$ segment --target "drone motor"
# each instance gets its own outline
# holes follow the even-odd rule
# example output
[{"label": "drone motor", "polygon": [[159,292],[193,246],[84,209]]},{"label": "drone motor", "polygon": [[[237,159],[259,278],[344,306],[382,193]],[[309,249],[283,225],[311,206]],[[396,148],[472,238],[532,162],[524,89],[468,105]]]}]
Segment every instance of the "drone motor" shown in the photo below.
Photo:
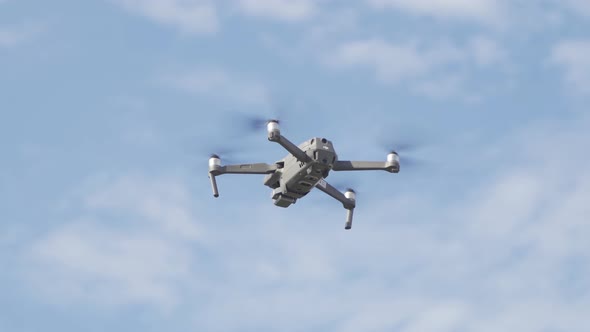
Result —
[{"label": "drone motor", "polygon": [[280,136],[280,129],[279,124],[277,120],[269,120],[267,124],[268,139],[271,140],[275,139],[276,137]]}]

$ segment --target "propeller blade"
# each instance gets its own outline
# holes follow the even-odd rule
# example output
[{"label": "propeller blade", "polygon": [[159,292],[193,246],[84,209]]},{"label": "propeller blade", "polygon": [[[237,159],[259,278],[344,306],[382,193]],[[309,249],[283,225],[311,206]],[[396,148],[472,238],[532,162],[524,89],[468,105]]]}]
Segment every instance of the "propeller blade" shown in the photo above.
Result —
[{"label": "propeller blade", "polygon": [[275,121],[282,124],[282,120],[278,117],[265,117],[257,115],[239,113],[235,114],[235,112],[231,117],[231,121],[227,121],[232,124],[232,132],[240,134],[249,134],[266,130],[266,126],[269,121]]},{"label": "propeller blade", "polygon": [[403,153],[411,152],[417,150],[422,146],[418,142],[414,142],[406,140],[382,140],[378,145],[385,151],[390,152],[394,151],[398,153],[398,154]]},{"label": "propeller blade", "polygon": [[422,133],[414,131],[409,131],[410,129],[406,127],[395,127],[389,126],[385,128],[378,129],[377,140],[377,145],[387,152],[394,150],[399,154],[402,154],[415,151],[425,146],[424,136]]},{"label": "propeller blade", "polygon": [[260,131],[265,129],[268,122],[271,121],[275,121],[283,126],[284,121],[287,116],[287,108],[283,104],[285,103],[277,103],[275,98],[270,98],[269,105],[266,111],[261,113],[268,115],[246,113],[240,112],[236,114],[234,113],[230,122],[239,126],[238,130],[244,130],[250,132]]},{"label": "propeller blade", "polygon": [[259,116],[247,115],[246,114],[244,121],[248,130],[254,131],[261,130],[265,128],[270,119],[264,118]]},{"label": "propeller blade", "polygon": [[215,157],[220,159],[223,165],[224,164],[232,164],[237,163],[237,161],[235,155],[236,154],[225,152],[215,152],[217,153],[213,153],[209,154],[209,158]]},{"label": "propeller blade", "polygon": [[208,147],[203,147],[196,149],[188,149],[187,153],[193,157],[195,157],[200,160],[204,159],[208,159],[214,157],[221,159],[223,164],[230,163],[237,163],[236,156],[243,150],[237,147],[218,147],[214,148]]},{"label": "propeller blade", "polygon": [[413,151],[419,148],[419,145],[415,143],[403,142],[395,144],[392,145],[397,152],[399,153],[403,153],[411,151]]},{"label": "propeller blade", "polygon": [[353,188],[353,187],[357,188],[358,186],[356,182],[358,181],[356,181],[348,179],[346,182],[342,181],[336,181],[333,183],[331,183],[331,185],[343,193],[347,191],[351,191],[355,193],[358,197],[358,190]]},{"label": "propeller blade", "polygon": [[422,140],[418,139],[412,139],[405,137],[399,137],[395,138],[388,134],[387,137],[382,136],[383,138],[379,140],[379,145],[384,151],[391,152],[395,152],[399,155],[400,161],[400,169],[405,170],[419,168],[429,163],[425,159],[416,157],[417,151],[425,147]]},{"label": "propeller blade", "polygon": [[413,157],[409,157],[405,156],[407,157],[400,157],[400,167],[403,171],[404,170],[408,168],[414,169],[419,168],[424,166],[428,163],[422,159]]}]

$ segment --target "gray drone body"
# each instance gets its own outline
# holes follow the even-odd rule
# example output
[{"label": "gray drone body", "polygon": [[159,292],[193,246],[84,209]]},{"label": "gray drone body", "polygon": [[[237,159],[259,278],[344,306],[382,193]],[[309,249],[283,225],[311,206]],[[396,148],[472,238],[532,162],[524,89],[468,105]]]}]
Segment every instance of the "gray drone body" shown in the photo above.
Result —
[{"label": "gray drone body", "polygon": [[251,164],[229,165],[222,166],[221,161],[217,155],[212,155],[209,161],[209,177],[211,181],[214,197],[219,197],[215,176],[225,174],[265,174],[264,184],[272,189],[272,198],[276,206],[286,208],[308,194],[314,187],[319,189],[342,203],[347,212],[345,229],[351,229],[353,211],[356,205],[356,196],[354,191],[350,189],[343,193],[325,181],[331,171],[383,170],[393,173],[398,173],[400,168],[399,157],[396,152],[392,152],[387,155],[386,161],[382,162],[370,161],[347,161],[339,160],[331,142],[324,138],[314,137],[297,146],[280,134],[278,122],[271,119],[267,124],[268,140],[280,144],[290,153],[285,158],[272,164],[260,163]]}]

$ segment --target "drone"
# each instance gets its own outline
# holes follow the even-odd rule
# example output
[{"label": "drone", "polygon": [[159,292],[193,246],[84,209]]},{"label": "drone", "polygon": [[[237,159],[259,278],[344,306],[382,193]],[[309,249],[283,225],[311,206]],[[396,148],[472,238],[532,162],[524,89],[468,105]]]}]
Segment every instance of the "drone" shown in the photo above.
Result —
[{"label": "drone", "polygon": [[339,201],[347,211],[345,229],[349,230],[352,226],[353,214],[356,204],[356,194],[354,190],[348,189],[343,193],[325,180],[331,171],[352,171],[381,170],[393,173],[398,173],[400,169],[399,155],[394,150],[388,153],[384,162],[376,161],[361,161],[339,160],[331,141],[320,137],[314,137],[297,146],[280,133],[279,120],[267,120],[266,125],[269,141],[277,143],[289,152],[287,156],[273,164],[259,163],[228,165],[222,165],[220,157],[215,154],[210,156],[208,173],[214,197],[220,197],[215,176],[226,174],[266,174],[263,183],[272,189],[272,198],[276,206],[286,208],[295,203],[299,199],[307,195],[312,189],[316,188]]}]

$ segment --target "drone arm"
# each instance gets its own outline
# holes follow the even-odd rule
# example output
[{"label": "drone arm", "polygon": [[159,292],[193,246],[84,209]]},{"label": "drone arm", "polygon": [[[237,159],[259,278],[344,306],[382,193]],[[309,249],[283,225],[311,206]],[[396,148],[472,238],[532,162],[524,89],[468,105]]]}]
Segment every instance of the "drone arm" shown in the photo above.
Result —
[{"label": "drone arm", "polygon": [[386,162],[364,161],[343,161],[339,160],[334,162],[332,170],[335,171],[354,171],[377,170],[383,170],[391,173],[395,173],[399,172],[399,162],[392,162],[388,161]]},{"label": "drone arm", "polygon": [[273,141],[278,143],[290,153],[297,158],[298,161],[308,162],[312,160],[311,159],[306,153],[293,143],[285,137],[283,135],[279,134],[277,137],[269,138],[270,141]]},{"label": "drone arm", "polygon": [[308,162],[312,159],[302,150],[281,134],[279,127],[278,122],[273,120],[267,123],[268,140],[280,144],[284,148],[290,153],[298,159],[296,160],[303,162]]},{"label": "drone arm", "polygon": [[317,188],[332,197],[341,202],[347,211],[346,221],[345,225],[345,229],[351,229],[352,222],[354,209],[356,205],[355,195],[353,191],[349,191],[345,194],[342,193],[337,189],[325,181],[326,180],[321,179],[316,185],[316,189]]},{"label": "drone arm", "polygon": [[253,164],[244,164],[234,165],[218,166],[210,169],[209,173],[215,176],[225,174],[267,174],[275,172],[277,169],[277,164],[255,163]]},{"label": "drone arm", "polygon": [[355,203],[354,201],[347,198],[344,194],[334,187],[322,179],[316,184],[316,188],[317,188],[332,197],[341,202],[346,209],[351,209],[355,207]]},{"label": "drone arm", "polygon": [[278,143],[282,146],[289,152],[295,156],[299,161],[307,162],[311,161],[311,158],[302,150],[288,139],[281,135]]},{"label": "drone arm", "polygon": [[209,176],[211,184],[214,197],[219,197],[219,193],[216,180],[216,176],[224,174],[267,174],[272,173],[276,171],[279,165],[273,164],[274,165],[263,163],[245,164],[221,166],[218,159],[210,162],[209,167]]}]

